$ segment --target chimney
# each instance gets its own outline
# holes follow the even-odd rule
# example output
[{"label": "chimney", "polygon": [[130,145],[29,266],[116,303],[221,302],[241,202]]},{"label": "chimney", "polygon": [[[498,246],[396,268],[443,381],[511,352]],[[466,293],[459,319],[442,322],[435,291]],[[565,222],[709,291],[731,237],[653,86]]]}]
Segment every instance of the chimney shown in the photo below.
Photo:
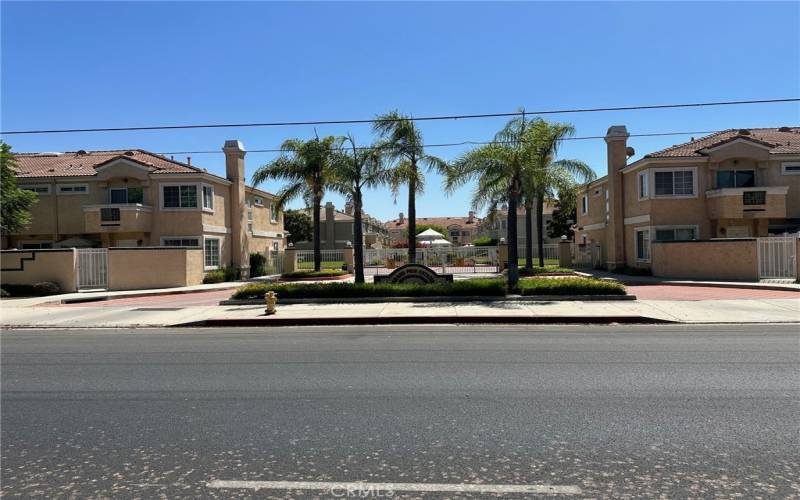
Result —
[{"label": "chimney", "polygon": [[469,210],[467,223],[474,223],[475,216],[475,212],[474,211],[470,211]]},{"label": "chimney", "polygon": [[401,224],[405,223],[405,219],[404,214],[405,213],[401,212],[400,211],[398,219],[398,223]]},{"label": "chimney", "polygon": [[354,205],[352,201],[348,200],[345,205],[345,213],[348,215],[353,215],[354,209]]},{"label": "chimney", "polygon": [[226,140],[223,149],[226,165],[226,178],[232,183],[230,187],[231,227],[231,265],[240,271],[242,278],[249,278],[249,240],[250,236],[247,231],[247,214],[245,204],[246,199],[245,186],[245,168],[244,159],[246,152],[241,142],[237,140]]},{"label": "chimney", "polygon": [[606,258],[608,270],[612,271],[626,265],[624,223],[624,190],[622,169],[627,165],[627,141],[629,134],[624,124],[609,127],[605,140],[607,144],[607,162],[608,174],[607,191],[608,209],[606,225]]},{"label": "chimney", "polygon": [[189,156],[187,156],[187,165],[191,166],[191,157]]}]

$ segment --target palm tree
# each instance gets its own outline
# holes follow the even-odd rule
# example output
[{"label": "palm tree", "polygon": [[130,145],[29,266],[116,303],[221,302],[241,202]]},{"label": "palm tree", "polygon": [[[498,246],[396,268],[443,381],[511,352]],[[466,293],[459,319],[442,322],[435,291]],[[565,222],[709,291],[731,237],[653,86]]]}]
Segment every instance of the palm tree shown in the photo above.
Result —
[{"label": "palm tree", "polygon": [[471,200],[473,208],[479,210],[486,205],[492,212],[501,201],[508,204],[507,227],[508,263],[508,290],[515,291],[518,282],[517,207],[524,194],[524,178],[537,154],[536,144],[531,141],[532,137],[528,122],[523,115],[511,120],[496,134],[493,142],[469,151],[457,159],[449,169],[445,185],[447,190],[451,191],[473,180],[478,181]]},{"label": "palm tree", "polygon": [[447,170],[447,163],[443,160],[434,156],[425,154],[422,136],[411,117],[401,114],[397,110],[377,116],[372,129],[381,136],[379,147],[383,150],[387,160],[393,163],[393,167],[390,171],[389,181],[393,191],[396,195],[401,184],[408,184],[408,262],[413,264],[416,260],[416,210],[415,206],[416,194],[424,192],[424,173],[419,166],[445,174]]},{"label": "palm tree", "polygon": [[288,139],[281,144],[281,156],[258,168],[251,178],[254,186],[271,179],[284,179],[290,183],[277,193],[276,209],[281,210],[292,199],[301,195],[312,208],[314,267],[315,272],[321,270],[321,254],[320,241],[321,233],[320,216],[321,204],[325,190],[332,181],[331,159],[334,151],[341,146],[343,138],[328,136],[321,139],[318,137],[305,141],[301,139]]},{"label": "palm tree", "polygon": [[352,136],[348,135],[343,141],[348,144],[347,152],[343,149],[335,152],[332,161],[333,182],[331,188],[348,197],[353,204],[354,212],[354,257],[355,283],[364,283],[363,233],[362,220],[363,200],[362,189],[376,187],[387,182],[387,172],[384,166],[380,148],[374,147],[358,148]]},{"label": "palm tree", "polygon": [[579,160],[569,159],[556,160],[558,150],[562,141],[575,134],[575,127],[568,123],[550,123],[542,119],[538,118],[530,122],[531,140],[536,144],[537,154],[528,174],[529,180],[525,184],[530,191],[528,195],[535,205],[535,213],[537,229],[537,244],[539,259],[539,266],[544,267],[543,241],[544,239],[543,208],[545,200],[554,198],[557,192],[567,192],[576,189],[577,184],[589,182],[595,178],[596,174],[587,164]]}]

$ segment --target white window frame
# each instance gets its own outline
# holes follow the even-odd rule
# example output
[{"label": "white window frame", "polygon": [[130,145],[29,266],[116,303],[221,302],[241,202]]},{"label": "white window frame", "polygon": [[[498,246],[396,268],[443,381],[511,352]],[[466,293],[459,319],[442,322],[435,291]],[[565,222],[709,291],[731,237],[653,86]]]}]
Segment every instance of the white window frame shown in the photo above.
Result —
[{"label": "white window frame", "polygon": [[276,253],[280,252],[279,251],[279,242],[277,241],[273,241],[272,244],[272,251]]},{"label": "white window frame", "polygon": [[[202,183],[200,189],[201,196],[202,202],[201,200],[202,211],[209,213],[214,213],[214,200],[215,194],[213,185],[205,183]],[[208,189],[210,192],[210,206],[206,206],[205,191]]]},{"label": "white window frame", "polygon": [[[204,270],[215,270],[220,268],[222,263],[221,254],[222,247],[221,238],[217,237],[209,236],[204,235],[202,239],[203,243],[202,250],[203,248],[203,260]],[[211,240],[217,241],[218,265],[206,265],[206,242]]]},{"label": "white window frame", "polygon": [[183,240],[192,239],[197,240],[198,243],[196,247],[187,247],[192,248],[200,247],[202,239],[202,236],[162,236],[160,239],[160,246],[164,247],[175,248],[188,248],[185,246],[178,246],[166,245],[165,242],[167,240]]},{"label": "white window frame", "polygon": [[270,219],[271,223],[276,223],[278,222],[278,218],[276,214],[276,206],[275,202],[270,202],[269,210],[270,212]]},{"label": "white window frame", "polygon": [[[89,185],[85,183],[79,184],[57,184],[57,194],[66,196],[73,195],[85,195],[89,194]],[[63,191],[63,189],[68,187],[74,190],[71,191]],[[74,191],[75,188],[81,188],[81,187],[85,189],[82,191]]]},{"label": "white window frame", "polygon": [[[202,210],[202,194],[201,183],[192,183],[180,182],[178,183],[163,183],[159,185],[160,210],[165,211],[187,211]],[[197,206],[193,207],[165,207],[164,202],[165,202],[164,189],[166,187],[175,187],[175,186],[179,187],[184,186],[195,186],[196,192]],[[180,193],[179,198],[180,200]]]},{"label": "white window frame", "polygon": [[263,207],[264,206],[264,202],[263,198],[259,197],[254,197],[254,202],[255,206]]},{"label": "white window frame", "polygon": [[588,194],[583,194],[581,200],[581,215],[588,215],[589,211],[589,201]]},{"label": "white window frame", "polygon": [[[651,236],[652,232],[650,226],[640,227],[634,228],[634,239],[635,253],[637,262],[650,262],[651,260],[652,243]],[[646,256],[642,258],[639,257],[639,244],[638,233],[646,231],[647,235]]]},{"label": "white window frame", "polygon": [[649,171],[645,170],[646,171],[639,172],[637,176],[637,190],[638,200],[640,201],[649,199]]},{"label": "white window frame", "polygon": [[[667,225],[651,226],[652,231],[651,234],[651,241],[695,241],[699,240],[699,225],[695,224],[686,224],[682,225]],[[693,240],[656,240],[657,231],[672,230],[677,230],[679,229],[693,229],[695,237]]]},{"label": "white window frame", "polygon": [[[698,194],[698,182],[697,167],[670,167],[666,168],[655,168],[650,170],[653,172],[651,183],[652,198],[667,199],[678,199],[697,198]],[[656,193],[655,185],[656,181],[656,174],[662,172],[673,172],[673,194],[674,192],[674,172],[683,172],[688,171],[692,172],[692,187],[693,193],[689,195],[685,194],[679,194],[661,195]]]},{"label": "white window frame", "polygon": [[[781,171],[783,175],[800,175],[800,161],[796,162],[786,162],[782,163]],[[787,167],[796,168],[798,170],[787,171]]]},{"label": "white window frame", "polygon": [[[28,190],[33,192],[40,196],[45,195],[51,195],[51,186],[48,184],[20,184],[18,189]],[[46,190],[43,192],[39,192],[34,189],[39,189],[43,188]]]}]

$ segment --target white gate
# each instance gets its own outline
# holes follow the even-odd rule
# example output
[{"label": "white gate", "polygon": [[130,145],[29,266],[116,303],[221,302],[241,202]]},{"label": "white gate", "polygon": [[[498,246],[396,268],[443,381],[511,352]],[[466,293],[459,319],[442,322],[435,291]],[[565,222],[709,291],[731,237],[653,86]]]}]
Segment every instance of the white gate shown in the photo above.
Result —
[{"label": "white gate", "polygon": [[785,235],[779,236],[757,238],[757,253],[759,276],[760,279],[794,279],[798,276],[796,272],[797,258],[796,251],[798,235]]},{"label": "white gate", "polygon": [[[498,273],[500,269],[498,261],[498,252],[497,247],[440,247],[436,248],[416,248],[416,262],[429,267],[440,273]],[[404,248],[390,249],[364,249],[364,267],[366,275],[381,274],[386,274],[408,262],[407,256],[408,250]]]},{"label": "white gate", "polygon": [[108,289],[108,249],[102,248],[91,248],[89,249],[76,249],[78,261],[77,264],[78,286],[78,290],[101,289]]}]

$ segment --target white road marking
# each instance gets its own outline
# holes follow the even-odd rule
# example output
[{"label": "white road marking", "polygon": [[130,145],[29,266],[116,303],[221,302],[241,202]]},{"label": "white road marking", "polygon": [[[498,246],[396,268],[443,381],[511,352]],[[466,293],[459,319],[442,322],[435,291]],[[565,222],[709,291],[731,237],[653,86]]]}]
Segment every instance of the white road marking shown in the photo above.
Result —
[{"label": "white road marking", "polygon": [[581,489],[576,486],[552,485],[473,484],[402,483],[341,482],[297,481],[259,481],[237,480],[215,480],[207,483],[207,487],[215,489],[249,489],[253,490],[266,489],[293,490],[367,491],[397,491],[420,492],[518,493],[577,495],[581,494]]}]

